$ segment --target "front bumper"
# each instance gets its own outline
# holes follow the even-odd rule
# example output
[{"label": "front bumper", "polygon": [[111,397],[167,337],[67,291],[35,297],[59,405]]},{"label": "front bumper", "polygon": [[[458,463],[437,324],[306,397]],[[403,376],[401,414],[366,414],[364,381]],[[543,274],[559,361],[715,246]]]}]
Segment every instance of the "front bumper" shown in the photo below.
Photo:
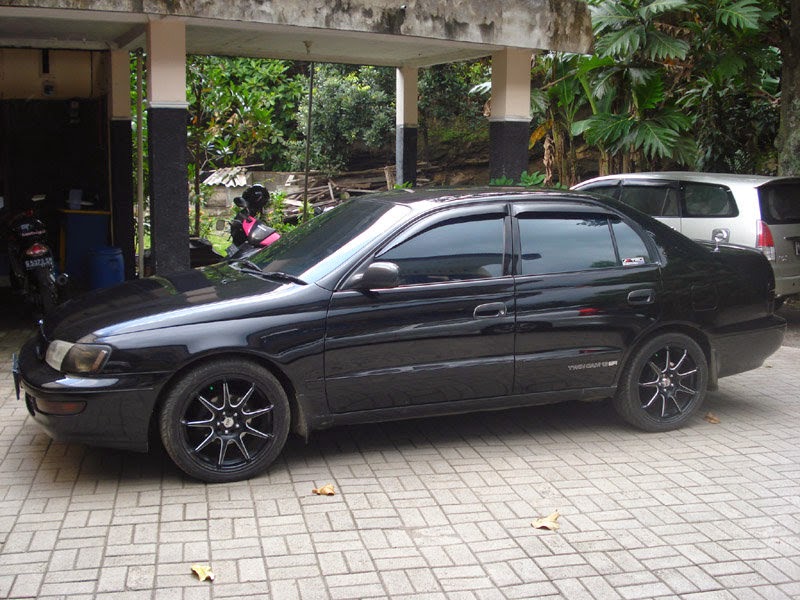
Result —
[{"label": "front bumper", "polygon": [[[55,440],[147,452],[149,448],[149,433],[151,416],[166,374],[144,374],[96,377],[82,377],[68,376],[53,369],[37,356],[38,338],[33,338],[24,344],[13,364],[14,380],[18,399],[21,395],[29,412],[37,423]],[[76,414],[59,414],[79,410]]]}]

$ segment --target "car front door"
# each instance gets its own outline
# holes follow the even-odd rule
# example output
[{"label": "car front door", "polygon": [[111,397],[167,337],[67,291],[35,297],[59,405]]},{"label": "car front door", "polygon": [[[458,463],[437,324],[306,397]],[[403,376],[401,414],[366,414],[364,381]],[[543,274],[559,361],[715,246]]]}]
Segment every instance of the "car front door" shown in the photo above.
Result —
[{"label": "car front door", "polygon": [[334,292],[330,305],[325,342],[325,381],[329,408],[335,413],[409,406],[501,396],[511,393],[513,382],[514,281],[510,273],[511,237],[507,205],[444,209],[403,231],[362,266],[374,261],[393,263],[399,267],[400,285],[392,288],[363,291],[343,288]]},{"label": "car front door", "polygon": [[515,206],[516,256],[515,260],[517,320],[515,392],[521,394],[608,387],[613,385],[621,368],[624,354],[638,334],[654,322],[660,310],[660,274],[656,251],[633,222],[599,208],[569,205],[547,207],[520,204]]}]

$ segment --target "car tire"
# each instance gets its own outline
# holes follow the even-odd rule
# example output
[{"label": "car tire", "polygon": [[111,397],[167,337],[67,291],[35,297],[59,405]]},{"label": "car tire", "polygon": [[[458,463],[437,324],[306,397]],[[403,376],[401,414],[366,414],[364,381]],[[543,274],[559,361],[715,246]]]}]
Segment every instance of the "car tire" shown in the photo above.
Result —
[{"label": "car tire", "polygon": [[613,402],[616,411],[625,421],[642,430],[653,432],[673,430],[685,425],[699,409],[705,398],[708,381],[708,362],[700,346],[689,336],[678,333],[667,333],[655,336],[636,349],[626,366]]},{"label": "car tire", "polygon": [[179,379],[166,396],[159,413],[159,431],[164,448],[177,466],[191,477],[212,483],[232,482],[249,478],[266,470],[279,455],[286,441],[290,424],[290,410],[285,390],[273,375],[255,363],[236,359],[226,359],[201,364]]},{"label": "car tire", "polygon": [[35,274],[37,285],[38,298],[35,300],[44,315],[51,313],[58,303],[57,300],[57,291],[55,281],[51,271],[44,269],[38,269]]}]

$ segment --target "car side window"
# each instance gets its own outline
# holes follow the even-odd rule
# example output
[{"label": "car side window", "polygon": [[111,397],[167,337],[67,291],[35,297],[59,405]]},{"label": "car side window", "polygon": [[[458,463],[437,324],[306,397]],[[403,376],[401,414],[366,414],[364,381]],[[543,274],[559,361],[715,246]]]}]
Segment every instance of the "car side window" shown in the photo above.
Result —
[{"label": "car side window", "polygon": [[[640,236],[629,226],[616,216],[569,214],[530,214],[519,215],[521,258],[519,270],[521,275],[539,275],[580,271],[622,266],[627,267],[648,264],[650,260],[647,248]],[[619,252],[615,249],[615,238]]]},{"label": "car side window", "polygon": [[617,183],[607,185],[592,185],[581,188],[580,187],[580,191],[585,191],[593,194],[604,195],[616,199],[618,195],[619,187]]},{"label": "car side window", "polygon": [[678,190],[669,186],[641,185],[623,185],[620,200],[624,203],[644,213],[654,217],[667,216],[679,216]]},{"label": "car side window", "polygon": [[503,275],[504,239],[504,217],[500,214],[477,215],[447,220],[428,228],[377,256],[375,260],[391,262],[399,266],[400,285],[432,283],[498,277]]},{"label": "car side window", "polygon": [[623,267],[629,267],[651,263],[650,254],[643,240],[632,228],[617,217],[610,217],[610,221],[621,264]]},{"label": "car side window", "polygon": [[685,183],[683,187],[684,199],[684,216],[693,217],[733,217],[738,215],[738,210],[732,194],[727,187],[718,185],[699,183]]},{"label": "car side window", "polygon": [[605,215],[553,214],[520,214],[519,223],[521,252],[520,275],[537,275],[613,267],[618,265],[608,220]]}]

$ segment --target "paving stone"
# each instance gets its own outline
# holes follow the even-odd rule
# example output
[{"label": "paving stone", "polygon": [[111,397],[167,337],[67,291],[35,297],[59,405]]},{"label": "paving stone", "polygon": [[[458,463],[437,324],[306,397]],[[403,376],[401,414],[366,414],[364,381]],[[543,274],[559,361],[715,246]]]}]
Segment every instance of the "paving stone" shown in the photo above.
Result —
[{"label": "paving stone", "polygon": [[[715,426],[698,417],[682,430],[648,435],[622,425],[604,404],[567,404],[492,413],[339,428],[315,433],[308,445],[291,438],[283,455],[268,472],[248,482],[208,486],[185,478],[160,455],[148,456],[52,442],[30,419],[14,396],[5,358],[22,340],[24,329],[0,330],[0,409],[5,418],[0,421],[0,597],[78,600],[85,598],[200,600],[224,598],[492,600],[503,598],[618,600],[679,597],[683,600],[779,600],[800,598],[800,444],[800,404],[794,381],[800,350],[785,347],[767,361],[770,367],[720,380],[720,391],[709,394],[707,407],[723,421]],[[530,522],[557,509],[563,514],[559,532],[534,531]],[[194,563],[210,564],[217,577],[214,583],[199,582],[189,569]],[[336,484],[335,498],[312,497],[311,488],[329,482]]]}]

